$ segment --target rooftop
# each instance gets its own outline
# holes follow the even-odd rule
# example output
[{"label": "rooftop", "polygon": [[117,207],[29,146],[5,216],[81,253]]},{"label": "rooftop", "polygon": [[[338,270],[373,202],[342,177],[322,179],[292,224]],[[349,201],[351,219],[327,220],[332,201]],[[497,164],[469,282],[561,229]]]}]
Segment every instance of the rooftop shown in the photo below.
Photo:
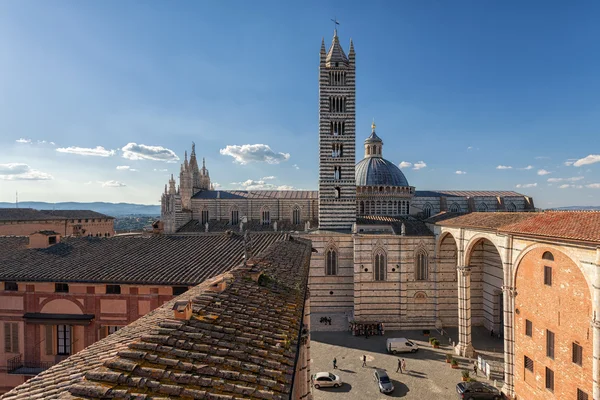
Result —
[{"label": "rooftop", "polygon": [[491,229],[497,229],[505,225],[521,221],[530,218],[536,214],[532,212],[472,212],[437,222],[438,225],[445,226],[465,227]]},{"label": "rooftop", "polygon": [[89,210],[38,210],[30,208],[0,208],[0,221],[28,221],[51,220],[55,220],[97,218],[106,218],[113,219],[115,218]]},{"label": "rooftop", "polygon": [[[224,272],[242,262],[244,253],[243,237],[234,233],[210,233],[191,236],[132,236],[108,238],[65,238],[59,243],[44,249],[21,249],[6,253],[0,252],[0,281],[71,282],[178,285],[195,285],[208,278]],[[250,243],[252,254],[258,254],[274,242],[287,239],[288,235],[283,233],[266,232],[250,234]]]},{"label": "rooftop", "polygon": [[[112,398],[161,399],[288,399],[291,392],[302,324],[303,310],[311,251],[310,242],[297,239],[273,243],[260,257],[252,259],[248,267],[240,266],[227,273],[193,288],[124,328],[95,343],[5,394],[1,399],[59,398],[106,399]],[[173,319],[173,305],[191,300],[193,313],[190,320]],[[214,281],[226,277],[231,278],[223,292],[211,291]]]},{"label": "rooftop", "polygon": [[463,191],[441,190],[418,190],[414,193],[416,197],[440,197],[444,196],[451,197],[525,197],[525,195],[512,191]]},{"label": "rooftop", "polygon": [[42,212],[54,216],[61,217],[69,219],[88,219],[92,218],[92,219],[96,218],[105,219],[114,219],[114,217],[110,216],[104,214],[89,210],[39,210]]},{"label": "rooftop", "polygon": [[197,199],[266,199],[318,199],[318,191],[302,190],[254,190],[250,191],[236,190],[204,190],[195,194],[192,198]]},{"label": "rooftop", "polygon": [[425,223],[412,217],[401,217],[379,216],[364,216],[356,218],[356,225],[390,225],[392,228],[395,234],[401,234],[403,223],[405,227],[405,235],[410,236],[434,236],[433,232],[429,229]]}]

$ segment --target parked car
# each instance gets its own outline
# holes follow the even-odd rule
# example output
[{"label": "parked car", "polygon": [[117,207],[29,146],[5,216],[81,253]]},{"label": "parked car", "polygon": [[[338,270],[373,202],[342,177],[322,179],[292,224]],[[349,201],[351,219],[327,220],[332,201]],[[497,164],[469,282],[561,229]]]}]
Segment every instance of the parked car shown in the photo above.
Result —
[{"label": "parked car", "polygon": [[385,371],[381,370],[375,370],[374,373],[374,378],[377,383],[380,392],[383,393],[389,393],[393,392],[394,388],[394,387],[388,375]]},{"label": "parked car", "polygon": [[471,400],[501,400],[502,396],[501,392],[493,386],[483,382],[461,382],[456,385],[456,389],[460,399]]},{"label": "parked car", "polygon": [[340,376],[327,372],[319,372],[312,375],[311,380],[312,385],[317,389],[319,389],[322,387],[332,387],[336,388],[341,387],[343,383]]},{"label": "parked car", "polygon": [[393,354],[405,352],[413,352],[411,353],[417,352],[419,348],[417,344],[405,338],[388,338],[386,342],[386,348],[388,352]]}]

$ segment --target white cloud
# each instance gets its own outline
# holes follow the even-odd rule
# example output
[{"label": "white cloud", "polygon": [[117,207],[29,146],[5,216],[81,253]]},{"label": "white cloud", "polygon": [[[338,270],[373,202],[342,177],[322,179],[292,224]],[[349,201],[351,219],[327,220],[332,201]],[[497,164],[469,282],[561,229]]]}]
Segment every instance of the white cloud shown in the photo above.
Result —
[{"label": "white cloud", "polygon": [[13,181],[16,180],[51,180],[54,178],[50,174],[33,169],[29,167],[29,165],[22,163],[9,163],[7,164],[0,164],[0,180],[9,180]]},{"label": "white cloud", "polygon": [[300,168],[297,164],[294,164],[293,167],[297,170],[301,169]]},{"label": "white cloud", "polygon": [[[294,186],[286,185],[276,185],[271,183],[267,183],[264,178],[260,180],[255,180],[249,179],[243,182],[233,182],[230,184],[240,187],[244,190],[295,190]],[[265,178],[270,178],[269,176]]]},{"label": "white cloud", "polygon": [[529,170],[533,169],[533,166],[531,165],[526,166],[528,167],[521,168],[519,169],[525,170]]},{"label": "white cloud", "polygon": [[413,170],[419,170],[426,167],[428,165],[423,161],[419,161],[413,164]]},{"label": "white cloud", "polygon": [[535,159],[539,159],[537,160],[544,159],[550,159],[550,157],[548,156],[536,156]]},{"label": "white cloud", "polygon": [[570,159],[564,162],[565,167],[566,166],[572,166],[576,160],[577,159]]},{"label": "white cloud", "polygon": [[537,183],[531,183],[529,184],[517,184],[516,187],[519,188],[528,188],[537,187]]},{"label": "white cloud", "polygon": [[119,170],[125,170],[133,172],[137,172],[138,170],[126,165],[121,165],[123,166],[117,166],[116,169]]},{"label": "white cloud", "polygon": [[97,146],[94,148],[85,148],[73,146],[65,148],[57,148],[56,150],[57,152],[73,154],[87,156],[91,156],[108,157],[112,156],[116,154],[116,150],[108,150],[101,146]]},{"label": "white cloud", "polygon": [[455,173],[460,175],[467,174],[467,172],[459,170],[458,169]]},{"label": "white cloud", "polygon": [[90,185],[94,182],[90,181],[88,181],[83,184],[85,185]]},{"label": "white cloud", "polygon": [[282,185],[277,187],[277,190],[296,190],[296,188],[292,186],[288,185]]},{"label": "white cloud", "polygon": [[179,160],[179,158],[175,153],[175,152],[167,148],[160,146],[151,146],[142,144],[138,144],[130,142],[121,149],[123,153],[122,156],[127,159],[132,160],[150,160],[168,162],[174,162]]},{"label": "white cloud", "polygon": [[541,169],[537,171],[537,174],[543,176],[543,175],[547,175],[551,173],[551,172],[548,171],[544,169]]},{"label": "white cloud", "polygon": [[31,144],[31,139],[20,138],[15,141],[18,143],[27,144]]},{"label": "white cloud", "polygon": [[283,161],[287,161],[290,157],[290,153],[274,152],[268,145],[262,144],[246,144],[244,145],[227,145],[224,149],[220,149],[220,154],[230,156],[234,158],[234,162],[241,164],[246,164],[250,162],[265,162],[269,164],[278,164]]},{"label": "white cloud", "polygon": [[471,150],[474,148],[472,146],[468,146],[467,149],[467,150]]},{"label": "white cloud", "polygon": [[167,169],[160,169],[154,168],[154,170],[152,171],[159,172],[166,172],[169,170]]},{"label": "white cloud", "polygon": [[101,187],[122,187],[126,186],[126,184],[122,182],[113,180],[108,180],[110,181],[102,181],[98,182],[103,186]]},{"label": "white cloud", "polygon": [[[559,186],[560,189],[571,188],[582,189],[583,187],[583,185],[565,184],[563,184]],[[588,186],[589,188],[589,185]]]},{"label": "white cloud", "polygon": [[576,167],[580,167],[584,165],[587,165],[596,163],[600,162],[600,155],[597,155],[591,154],[583,158],[576,160],[572,165]]},{"label": "white cloud", "polygon": [[496,169],[501,170],[512,169],[512,166],[498,165],[496,168]]},{"label": "white cloud", "polygon": [[216,182],[211,182],[211,186],[212,185],[214,190],[217,190],[223,186],[220,183]]},{"label": "white cloud", "polygon": [[400,168],[408,168],[412,166],[412,163],[410,162],[402,161],[399,165]]},{"label": "white cloud", "polygon": [[594,183],[586,185],[587,189],[588,188],[600,189],[600,183]]},{"label": "white cloud", "polygon": [[277,177],[273,176],[268,176],[261,178],[261,180],[273,180]]},{"label": "white cloud", "polygon": [[569,184],[563,184],[558,187],[561,189],[563,189],[571,187],[571,185]]},{"label": "white cloud", "polygon": [[571,181],[571,182],[578,181],[584,179],[584,177],[582,176],[576,176],[578,177],[562,178],[550,178],[546,181],[550,182],[554,182]]}]

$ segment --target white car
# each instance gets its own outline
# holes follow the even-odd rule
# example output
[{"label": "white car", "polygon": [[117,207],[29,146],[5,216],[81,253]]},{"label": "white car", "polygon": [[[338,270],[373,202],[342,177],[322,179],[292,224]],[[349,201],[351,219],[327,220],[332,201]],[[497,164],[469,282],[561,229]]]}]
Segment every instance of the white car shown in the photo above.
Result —
[{"label": "white car", "polygon": [[332,387],[336,388],[341,387],[343,383],[340,376],[327,372],[319,372],[312,375],[311,380],[312,385],[317,389],[319,389],[322,387]]}]

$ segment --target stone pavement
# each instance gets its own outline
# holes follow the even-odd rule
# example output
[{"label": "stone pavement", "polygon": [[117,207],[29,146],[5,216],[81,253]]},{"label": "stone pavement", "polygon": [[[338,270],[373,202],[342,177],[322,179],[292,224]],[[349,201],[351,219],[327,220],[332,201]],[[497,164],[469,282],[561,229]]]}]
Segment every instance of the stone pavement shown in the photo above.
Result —
[{"label": "stone pavement", "polygon": [[[348,328],[348,315],[344,313],[311,313],[311,317],[310,324],[312,332],[319,331],[343,331],[347,332]],[[321,323],[320,320],[321,317],[326,317],[331,318],[331,325],[325,323]]]},{"label": "stone pavement", "polygon": [[[385,336],[370,336],[369,338],[353,336],[348,332],[316,332],[312,330],[311,335],[311,373],[327,371],[339,374],[345,383],[341,388],[313,389],[314,400],[344,399],[349,400],[361,400],[382,399],[388,397],[399,397],[418,400],[433,399],[457,399],[456,384],[461,381],[461,370],[468,369],[473,375],[473,360],[458,358],[460,369],[453,369],[445,361],[445,354],[452,352],[447,336],[442,338],[438,332],[432,330],[431,335],[441,339],[442,345],[439,349],[433,349],[428,342],[428,338],[423,336],[421,331],[386,331]],[[416,342],[421,347],[417,353],[387,354],[385,347],[386,339],[392,337],[406,337]],[[375,368],[386,369],[395,387],[395,391],[389,395],[380,394],[372,376]],[[396,371],[398,358],[405,358],[407,371],[404,375]],[[367,355],[367,367],[362,367],[362,355]],[[337,358],[338,370],[333,370],[332,359]],[[483,336],[479,335],[482,347],[486,344]],[[480,373],[478,380],[487,381]],[[499,382],[498,387],[503,383]]]}]

